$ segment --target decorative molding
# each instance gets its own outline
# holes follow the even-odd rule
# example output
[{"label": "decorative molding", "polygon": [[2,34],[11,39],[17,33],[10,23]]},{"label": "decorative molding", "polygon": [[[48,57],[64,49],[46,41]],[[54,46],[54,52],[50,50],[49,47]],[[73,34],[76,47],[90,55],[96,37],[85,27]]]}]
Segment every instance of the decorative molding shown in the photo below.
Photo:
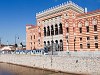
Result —
[{"label": "decorative molding", "polygon": [[63,3],[54,7],[52,7],[48,9],[38,13],[36,13],[36,18],[38,19],[46,16],[49,15],[59,12],[70,9],[72,9],[80,13],[84,13],[84,9],[71,1],[70,1],[66,3]]}]

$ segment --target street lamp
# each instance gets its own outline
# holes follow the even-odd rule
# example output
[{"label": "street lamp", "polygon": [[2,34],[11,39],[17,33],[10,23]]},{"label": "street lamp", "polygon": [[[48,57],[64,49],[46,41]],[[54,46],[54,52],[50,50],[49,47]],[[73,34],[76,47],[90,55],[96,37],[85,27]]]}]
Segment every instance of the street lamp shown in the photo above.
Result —
[{"label": "street lamp", "polygon": [[15,51],[17,46],[18,47],[16,39],[17,37],[19,40],[19,36],[17,35],[15,35]]}]

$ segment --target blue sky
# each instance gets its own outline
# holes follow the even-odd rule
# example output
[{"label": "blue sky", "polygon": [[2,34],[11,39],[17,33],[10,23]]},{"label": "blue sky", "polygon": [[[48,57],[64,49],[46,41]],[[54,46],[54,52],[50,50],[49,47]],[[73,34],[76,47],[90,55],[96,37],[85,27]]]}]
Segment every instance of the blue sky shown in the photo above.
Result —
[{"label": "blue sky", "polygon": [[[69,1],[67,0],[0,0],[0,36],[2,39],[2,43],[6,44],[7,40],[8,40],[10,44],[14,44],[15,36],[15,35],[20,37],[20,41],[24,41],[26,39],[26,35],[25,28],[26,24],[34,24],[35,26],[36,22],[35,14],[38,12],[46,9],[60,4]],[[100,0],[71,0],[80,6],[84,8],[87,7],[88,9],[88,11],[92,11],[95,10],[100,9]]]}]

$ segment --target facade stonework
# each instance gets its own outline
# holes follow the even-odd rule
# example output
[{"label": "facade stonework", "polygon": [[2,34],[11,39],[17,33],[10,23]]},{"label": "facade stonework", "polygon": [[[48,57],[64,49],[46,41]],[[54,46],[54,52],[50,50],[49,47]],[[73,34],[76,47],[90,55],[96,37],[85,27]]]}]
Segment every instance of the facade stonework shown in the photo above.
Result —
[{"label": "facade stonework", "polygon": [[74,3],[70,1],[68,2],[55,7],[49,9],[38,13],[39,14],[36,14],[37,21],[37,25],[35,26],[31,25],[27,25],[26,28],[26,48],[27,50],[34,49],[41,49],[45,47],[51,48],[53,44],[53,47],[54,45],[56,51],[89,51],[96,51],[100,50],[100,10],[91,12],[87,12],[86,8],[85,10],[81,7]]}]

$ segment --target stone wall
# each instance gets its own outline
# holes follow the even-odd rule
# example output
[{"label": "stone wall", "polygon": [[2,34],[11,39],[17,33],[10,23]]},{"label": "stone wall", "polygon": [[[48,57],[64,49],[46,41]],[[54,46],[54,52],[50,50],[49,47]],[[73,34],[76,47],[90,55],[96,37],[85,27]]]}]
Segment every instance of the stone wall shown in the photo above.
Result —
[{"label": "stone wall", "polygon": [[90,74],[93,75],[100,75],[100,58],[98,57],[86,57],[70,56],[40,56],[24,55],[0,55],[0,62],[4,62],[16,64],[21,65],[23,65],[31,67],[35,67],[44,69],[48,69],[58,71],[60,71],[74,73]]}]

